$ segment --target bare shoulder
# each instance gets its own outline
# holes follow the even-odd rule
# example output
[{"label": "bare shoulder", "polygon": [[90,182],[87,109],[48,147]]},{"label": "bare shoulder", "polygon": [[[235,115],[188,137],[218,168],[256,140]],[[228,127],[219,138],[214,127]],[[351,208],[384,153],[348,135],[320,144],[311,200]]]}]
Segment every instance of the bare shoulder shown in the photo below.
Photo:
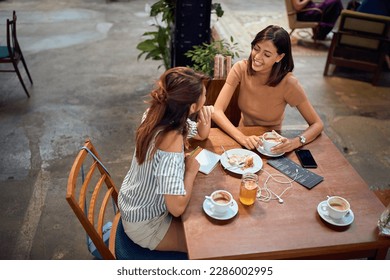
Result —
[{"label": "bare shoulder", "polygon": [[158,146],[157,148],[164,151],[169,152],[182,152],[183,150],[183,144],[184,144],[183,140],[183,136],[177,131],[171,131],[158,136],[162,138],[158,139],[161,141]]}]

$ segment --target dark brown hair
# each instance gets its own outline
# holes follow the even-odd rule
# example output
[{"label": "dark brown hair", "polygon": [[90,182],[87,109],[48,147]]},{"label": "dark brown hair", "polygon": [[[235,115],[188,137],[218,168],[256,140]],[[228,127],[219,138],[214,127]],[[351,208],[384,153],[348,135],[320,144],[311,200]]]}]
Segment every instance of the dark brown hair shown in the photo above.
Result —
[{"label": "dark brown hair", "polygon": [[[294,67],[293,57],[292,56],[290,36],[289,36],[288,32],[281,27],[274,25],[270,25],[264,29],[257,34],[254,39],[251,43],[251,51],[258,42],[267,41],[272,41],[277,50],[277,52],[279,55],[284,53],[285,55],[279,63],[275,63],[272,68],[271,73],[266,84],[266,85],[274,87],[280,83],[287,73],[293,71]],[[252,50],[248,59],[247,71],[250,76],[256,74],[252,67]]]},{"label": "dark brown hair", "polygon": [[[136,137],[136,158],[139,164],[142,164],[146,159],[148,148],[157,131],[161,130],[162,135],[170,131],[175,130],[180,131],[185,139],[187,132],[187,119],[189,116],[190,106],[198,101],[203,91],[203,86],[205,82],[209,80],[209,76],[196,72],[189,68],[185,67],[177,67],[170,69],[163,73],[157,82],[154,90],[150,93],[151,99],[149,102],[150,106],[146,117],[137,130]],[[155,147],[158,146],[159,141],[157,141]],[[151,154],[153,155],[156,149],[156,147]]]}]

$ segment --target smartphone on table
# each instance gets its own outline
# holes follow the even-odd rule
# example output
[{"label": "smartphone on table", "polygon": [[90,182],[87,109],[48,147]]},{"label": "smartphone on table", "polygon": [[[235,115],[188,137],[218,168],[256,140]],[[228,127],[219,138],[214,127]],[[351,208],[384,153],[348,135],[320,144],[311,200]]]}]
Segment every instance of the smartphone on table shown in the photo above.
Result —
[{"label": "smartphone on table", "polygon": [[295,152],[303,168],[317,168],[317,164],[315,160],[310,151],[311,150],[303,149],[297,149],[299,150],[295,150]]}]

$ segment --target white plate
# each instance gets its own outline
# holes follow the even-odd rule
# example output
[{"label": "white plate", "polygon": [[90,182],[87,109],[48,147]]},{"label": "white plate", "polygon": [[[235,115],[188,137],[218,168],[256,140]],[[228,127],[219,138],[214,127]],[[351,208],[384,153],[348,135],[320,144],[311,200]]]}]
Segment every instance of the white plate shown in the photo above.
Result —
[{"label": "white plate", "polygon": [[260,145],[257,149],[260,153],[266,156],[271,157],[278,157],[284,155],[284,152],[277,154],[273,154],[268,152],[261,146]]},{"label": "white plate", "polygon": [[208,199],[205,199],[203,203],[203,208],[206,214],[211,217],[218,220],[227,220],[233,218],[238,212],[238,205],[236,201],[234,199],[233,201],[233,205],[229,207],[228,211],[224,214],[222,215],[218,215],[214,214],[211,208],[212,204],[211,203]]},{"label": "white plate", "polygon": [[263,166],[263,162],[259,155],[249,150],[243,149],[233,149],[226,151],[227,152],[229,156],[237,155],[242,156],[248,155],[253,157],[253,161],[254,165],[253,167],[249,168],[242,169],[241,167],[233,166],[229,163],[226,153],[222,153],[220,160],[223,167],[227,170],[237,174],[243,174],[247,172],[254,173],[258,172],[262,167]]},{"label": "white plate", "polygon": [[321,218],[325,220],[327,222],[333,225],[338,226],[347,226],[351,224],[354,220],[354,215],[352,210],[350,209],[349,213],[347,215],[340,219],[335,219],[331,218],[328,214],[327,207],[328,209],[327,202],[326,200],[321,202],[318,205],[317,210]]}]

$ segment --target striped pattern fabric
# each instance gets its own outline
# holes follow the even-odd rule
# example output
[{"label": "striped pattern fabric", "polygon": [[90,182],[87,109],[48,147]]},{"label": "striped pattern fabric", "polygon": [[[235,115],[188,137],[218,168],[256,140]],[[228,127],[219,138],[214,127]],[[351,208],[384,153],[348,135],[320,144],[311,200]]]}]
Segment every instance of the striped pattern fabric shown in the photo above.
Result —
[{"label": "striped pattern fabric", "polygon": [[[184,173],[185,169],[184,158],[185,158],[184,149],[181,153],[167,152],[158,149],[150,160],[150,154],[154,146],[154,142],[149,148],[146,156],[147,160],[141,165],[139,165],[134,155],[133,157],[130,169],[124,179],[119,193],[118,202],[122,218],[129,222],[139,222],[151,219],[158,216],[167,211],[164,199],[164,194],[175,195],[185,195],[184,180]],[[189,132],[188,137],[192,137],[197,134],[196,122],[188,120]]]},{"label": "striped pattern fabric", "polygon": [[197,122],[193,121],[189,119],[187,119],[188,133],[187,138],[191,138],[195,137],[198,133],[197,126]]},{"label": "striped pattern fabric", "polygon": [[[124,180],[121,187],[118,200],[119,207],[121,212],[122,218],[129,222],[138,222],[148,220],[158,216],[167,211],[163,196],[164,194],[177,195],[185,195],[184,182],[184,152],[180,153],[174,153],[157,150],[152,159],[146,161],[141,165],[138,164],[135,157],[133,157],[131,167]],[[149,148],[147,158],[152,150]]]}]

